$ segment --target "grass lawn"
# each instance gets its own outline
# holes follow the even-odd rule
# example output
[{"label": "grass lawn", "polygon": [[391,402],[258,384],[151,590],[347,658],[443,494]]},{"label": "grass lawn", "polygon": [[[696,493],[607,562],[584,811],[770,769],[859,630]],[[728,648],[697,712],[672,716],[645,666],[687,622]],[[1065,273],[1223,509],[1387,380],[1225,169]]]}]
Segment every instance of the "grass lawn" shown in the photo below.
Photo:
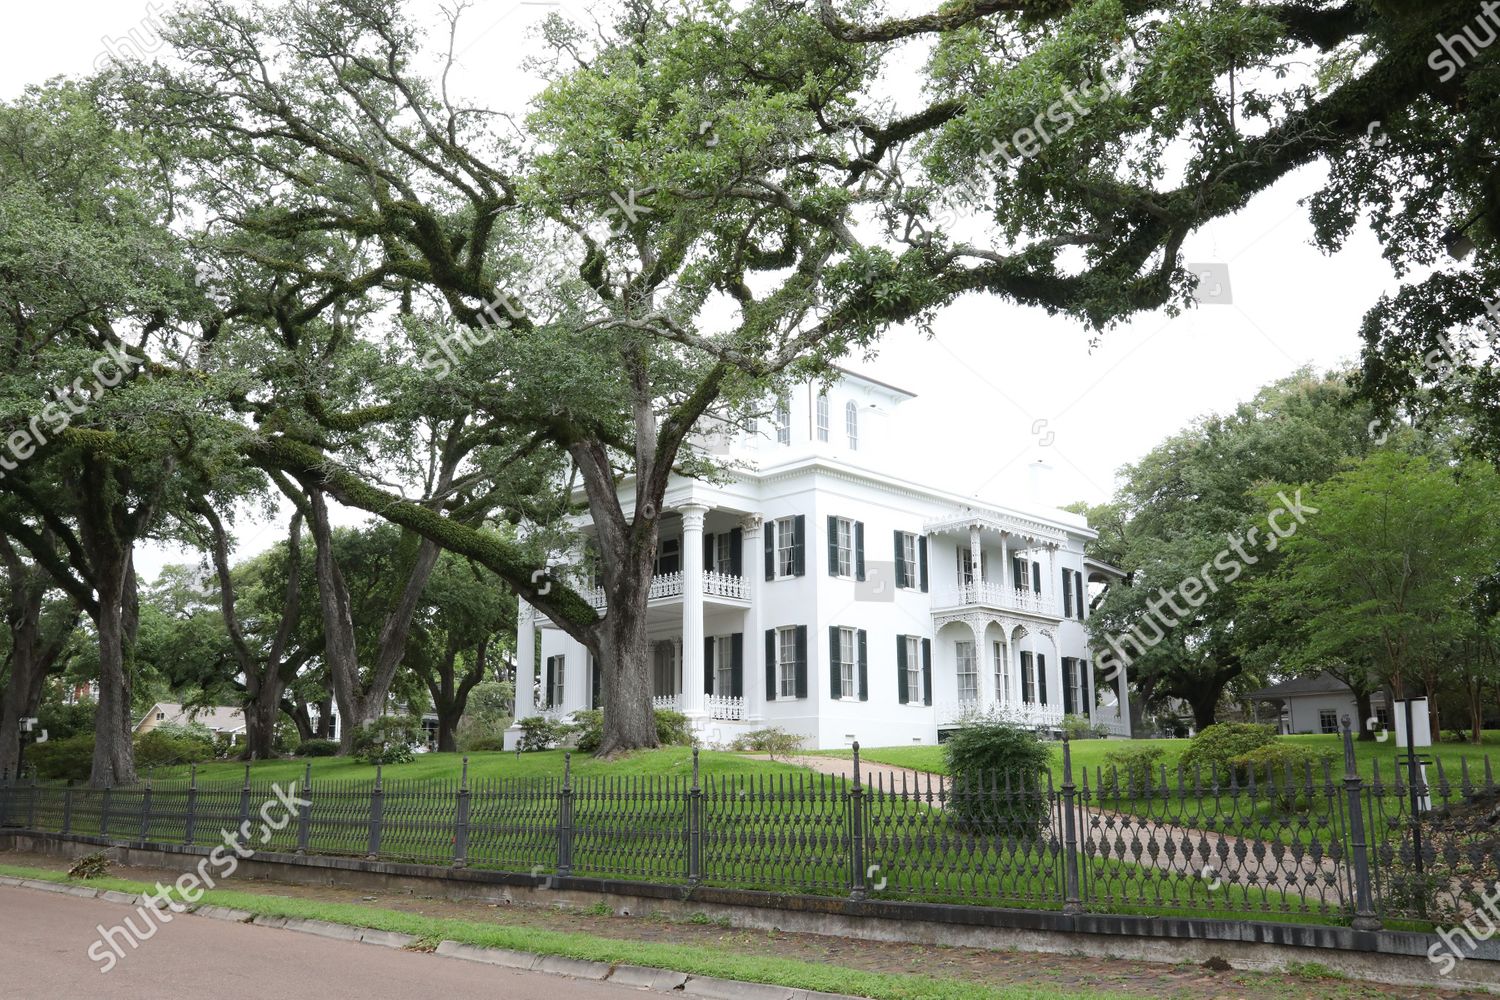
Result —
[{"label": "grass lawn", "polygon": [[[798,989],[842,993],[886,1000],[1062,1000],[1104,1000],[1125,994],[1033,984],[1022,987],[993,987],[944,976],[883,973],[791,959],[749,955],[726,948],[604,938],[587,934],[511,926],[505,924],[432,917],[395,910],[218,889],[205,892],[199,903],[236,909],[264,916],[305,918],[412,935],[420,939],[415,947],[433,948],[442,940],[592,961],[652,967],[698,975],[769,984]],[[155,885],[108,877],[80,883],[59,872],[0,864],[0,874],[137,893],[155,890]]]},{"label": "grass lawn", "polygon": [[[686,747],[671,747],[606,761],[574,752],[571,758],[574,777],[692,777],[692,750]],[[555,750],[519,754],[486,750],[469,754],[469,778],[562,778],[566,751]],[[343,756],[254,762],[251,766],[252,781],[281,782],[300,779],[309,764],[315,786],[321,780],[373,780],[377,768]],[[383,767],[383,780],[458,781],[464,754],[450,753],[419,754],[412,762]],[[791,774],[803,772],[801,768],[735,754],[704,750],[700,752],[700,776]],[[217,761],[197,765],[199,784],[242,780],[245,764],[232,761]],[[188,765],[154,769],[153,779],[176,779],[188,777]]]}]

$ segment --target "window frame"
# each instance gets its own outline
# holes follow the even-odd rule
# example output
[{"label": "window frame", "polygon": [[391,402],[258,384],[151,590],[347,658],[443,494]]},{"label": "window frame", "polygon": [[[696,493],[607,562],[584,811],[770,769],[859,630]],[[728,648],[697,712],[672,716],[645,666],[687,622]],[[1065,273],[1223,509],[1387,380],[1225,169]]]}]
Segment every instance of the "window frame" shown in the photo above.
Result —
[{"label": "window frame", "polygon": [[1320,733],[1324,735],[1337,734],[1339,730],[1338,710],[1334,709],[1320,709],[1319,714]]},{"label": "window frame", "polygon": [[856,660],[857,650],[857,629],[838,626],[839,641],[840,701],[858,701],[857,664]]},{"label": "window frame", "polygon": [[1011,686],[1010,660],[1005,644],[999,640],[993,640],[993,658],[997,696],[1003,704],[1010,705],[1012,701],[1010,696]]},{"label": "window frame", "polygon": [[854,519],[834,516],[835,542],[838,560],[835,576],[851,580],[854,576],[855,565],[854,540]]},{"label": "window frame", "polygon": [[831,419],[830,417],[831,405],[828,393],[824,392],[818,395],[816,402],[816,428],[817,440],[821,442],[828,442],[830,438]]},{"label": "window frame", "polygon": [[[956,640],[954,644],[955,658],[955,675],[957,682],[957,696],[960,701],[974,701],[980,698],[980,689],[976,645],[973,639],[967,640]],[[972,684],[972,693],[965,696],[965,681],[967,677]],[[969,670],[964,669],[967,664]]]},{"label": "window frame", "polygon": [[[681,691],[675,690],[679,685],[677,674],[677,651],[675,641],[668,639],[654,641],[652,645],[653,685],[653,697],[673,697],[679,695]],[[669,677],[666,687],[673,690],[661,690],[662,672],[664,667]],[[662,654],[664,650],[666,654],[664,663]]]},{"label": "window frame", "polygon": [[796,578],[796,539],[795,516],[788,516],[776,519],[770,523],[774,534],[773,550],[775,558],[774,580]]},{"label": "window frame", "polygon": [[733,562],[732,544],[734,535],[728,531],[715,533],[713,544],[713,564],[709,569],[724,575],[730,575]]},{"label": "window frame", "polygon": [[907,697],[907,704],[925,705],[925,694],[923,687],[922,654],[921,636],[905,635],[903,639],[906,651]]},{"label": "window frame", "polygon": [[713,636],[714,661],[713,668],[714,697],[732,697],[733,677],[733,663],[732,636],[728,635]]},{"label": "window frame", "polygon": [[858,429],[858,407],[854,400],[847,401],[845,410],[848,444],[850,451],[857,451],[859,434]]},{"label": "window frame", "polygon": [[790,400],[788,396],[782,395],[777,397],[774,414],[774,418],[777,443],[783,445],[791,445],[791,415]]},{"label": "window frame", "polygon": [[916,590],[920,585],[920,568],[917,564],[919,556],[919,548],[916,533],[902,532],[903,579],[896,582],[901,589]]},{"label": "window frame", "polygon": [[797,699],[796,687],[797,655],[797,626],[781,626],[776,629],[777,643],[777,700]]}]

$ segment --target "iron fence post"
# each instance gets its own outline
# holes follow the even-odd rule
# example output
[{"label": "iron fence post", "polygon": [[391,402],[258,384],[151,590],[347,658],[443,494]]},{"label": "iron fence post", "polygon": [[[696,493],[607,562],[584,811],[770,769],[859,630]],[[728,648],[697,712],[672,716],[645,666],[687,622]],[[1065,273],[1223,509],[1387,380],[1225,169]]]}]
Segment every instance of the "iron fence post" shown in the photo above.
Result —
[{"label": "iron fence post", "polygon": [[190,768],[190,783],[187,791],[184,842],[187,846],[192,846],[195,836],[197,796],[196,773],[196,765],[192,764]]},{"label": "iron fence post", "polygon": [[458,791],[455,822],[453,867],[466,867],[470,817],[471,795],[467,779],[467,772],[469,760],[465,755],[463,762],[460,787]]},{"label": "iron fence post", "polygon": [[66,835],[70,833],[72,817],[72,782],[70,779],[64,787],[63,820],[61,834]]},{"label": "iron fence post", "polygon": [[700,771],[699,750],[695,747],[692,752],[692,782],[688,795],[687,881],[692,885],[698,885],[702,879],[702,792],[700,784]]},{"label": "iron fence post", "polygon": [[310,772],[311,764],[309,760],[305,765],[300,797],[301,801],[299,808],[297,844],[296,853],[303,856],[308,853],[310,841],[310,825],[312,802],[312,793],[310,779]]},{"label": "iron fence post", "polygon": [[37,803],[39,795],[38,778],[34,768],[31,777],[31,782],[28,806],[28,816],[27,829],[36,830],[36,817]]},{"label": "iron fence post", "polygon": [[563,783],[559,793],[558,834],[558,854],[557,875],[561,877],[571,876],[572,860],[572,850],[573,794],[571,784],[571,753],[566,753],[565,758],[565,769]]},{"label": "iron fence post", "polygon": [[850,874],[850,898],[854,900],[864,900],[868,896],[865,851],[863,796],[860,767],[859,744],[856,740],[852,745],[853,757],[853,785],[849,792],[850,849],[852,868]]},{"label": "iron fence post", "polygon": [[0,772],[0,827],[7,825],[12,796],[13,784],[8,768],[5,772]]},{"label": "iron fence post", "polygon": [[1062,812],[1064,841],[1063,845],[1065,882],[1064,914],[1073,915],[1083,914],[1084,909],[1081,898],[1077,830],[1077,819],[1075,811],[1076,787],[1073,780],[1070,741],[1065,734],[1063,740],[1063,781],[1061,789]]},{"label": "iron fence post", "polygon": [[1350,716],[1344,715],[1341,719],[1345,769],[1344,784],[1348,803],[1350,848],[1355,908],[1352,925],[1355,930],[1379,930],[1382,924],[1374,909],[1371,887],[1371,878],[1363,812],[1363,784],[1358,772]]},{"label": "iron fence post", "polygon": [[138,840],[145,843],[149,837],[150,818],[152,795],[152,788],[151,769],[148,769],[142,795],[142,804],[138,834]]},{"label": "iron fence post", "polygon": [[371,799],[369,811],[367,857],[372,860],[379,856],[381,844],[381,833],[383,808],[382,765],[377,764],[377,772],[374,785],[371,792]]},{"label": "iron fence post", "polygon": [[247,762],[244,771],[244,778],[241,790],[239,808],[239,820],[234,837],[236,843],[241,847],[247,846],[249,837],[250,794],[251,790],[250,779],[250,766]]},{"label": "iron fence post", "polygon": [[108,838],[109,814],[112,796],[111,786],[107,781],[102,791],[101,800],[99,836]]}]

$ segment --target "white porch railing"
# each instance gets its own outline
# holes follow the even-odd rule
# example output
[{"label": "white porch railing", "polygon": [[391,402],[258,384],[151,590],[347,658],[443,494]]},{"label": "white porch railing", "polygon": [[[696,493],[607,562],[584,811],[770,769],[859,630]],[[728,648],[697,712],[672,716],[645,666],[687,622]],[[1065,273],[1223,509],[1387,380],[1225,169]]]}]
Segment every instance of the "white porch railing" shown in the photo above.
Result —
[{"label": "white porch railing", "polygon": [[672,694],[670,695],[660,695],[653,697],[653,707],[657,709],[677,711],[681,710],[681,694]]},{"label": "white porch railing", "polygon": [[949,725],[960,721],[966,716],[983,713],[992,709],[1001,716],[1019,725],[1049,730],[1060,729],[1064,716],[1063,708],[1036,703],[1003,704],[993,703],[987,705],[977,698],[961,698],[943,701],[935,704],[938,725]]},{"label": "white porch railing", "polygon": [[[705,571],[702,575],[704,596],[749,600],[749,587],[744,577],[715,571]],[[648,590],[648,600],[655,600],[680,597],[684,594],[685,576],[681,571],[654,575]],[[582,591],[583,596],[595,609],[604,610],[607,605],[606,593],[601,586]]]},{"label": "white porch railing", "polygon": [[743,697],[710,695],[707,697],[710,716],[716,720],[737,721],[742,720],[745,716],[745,703]]},{"label": "white porch railing", "polygon": [[1055,604],[1050,598],[1030,590],[1009,587],[991,581],[961,584],[940,594],[936,602],[937,607],[958,607],[983,606],[1022,611],[1045,615],[1053,615]]}]

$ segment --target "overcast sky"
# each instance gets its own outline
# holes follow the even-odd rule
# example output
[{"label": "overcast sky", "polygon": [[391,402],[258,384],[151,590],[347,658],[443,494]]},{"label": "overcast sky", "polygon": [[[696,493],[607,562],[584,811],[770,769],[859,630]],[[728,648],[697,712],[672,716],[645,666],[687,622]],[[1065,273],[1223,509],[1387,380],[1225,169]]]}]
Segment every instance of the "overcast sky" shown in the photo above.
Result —
[{"label": "overcast sky", "polygon": [[[898,412],[912,478],[948,489],[1025,506],[1029,498],[1027,465],[1041,458],[1052,467],[1048,501],[1105,500],[1115,488],[1117,470],[1201,414],[1227,408],[1304,364],[1324,370],[1353,362],[1358,354],[1357,326],[1364,310],[1396,281],[1370,234],[1362,232],[1344,252],[1330,259],[1311,246],[1311,226],[1297,200],[1315,191],[1322,172],[1310,169],[1256,199],[1245,212],[1195,233],[1184,247],[1187,262],[1227,266],[1230,303],[1201,306],[1173,319],[1154,313],[1106,333],[1094,349],[1083,325],[990,299],[968,298],[942,313],[931,340],[905,330],[887,335],[876,358],[849,365],[918,394]],[[61,74],[85,74],[108,48],[119,52],[132,31],[149,47],[151,7],[133,0],[52,0],[43,4],[11,4],[0,40],[0,97],[11,99],[25,86]],[[454,85],[498,105],[519,109],[531,87],[518,67],[528,46],[527,31],[555,4],[475,0],[456,44],[462,69]],[[240,552],[254,551],[282,536],[280,524],[240,525]],[[144,571],[153,573],[164,557],[156,552],[140,560]],[[413,9],[431,9],[427,0],[416,0]]]}]

